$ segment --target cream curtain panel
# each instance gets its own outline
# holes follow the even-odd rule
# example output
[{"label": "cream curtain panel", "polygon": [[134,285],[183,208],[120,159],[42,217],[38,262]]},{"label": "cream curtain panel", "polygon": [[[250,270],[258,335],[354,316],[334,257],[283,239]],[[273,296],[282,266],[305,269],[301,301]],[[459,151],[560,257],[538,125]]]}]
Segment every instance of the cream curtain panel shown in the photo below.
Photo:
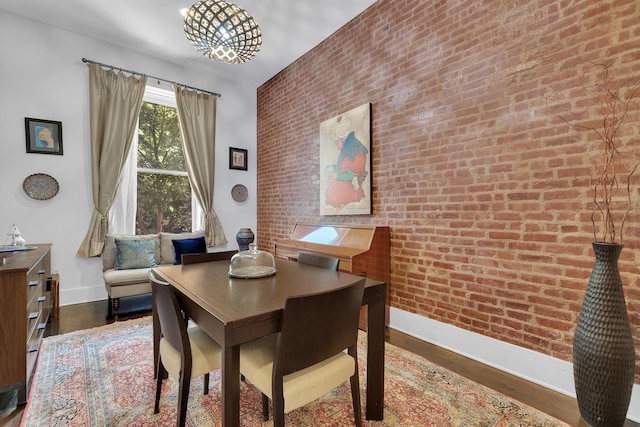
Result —
[{"label": "cream curtain panel", "polygon": [[88,231],[77,253],[78,256],[87,257],[100,256],[104,245],[104,237],[108,230],[108,212],[112,204],[120,182],[120,176],[123,166],[127,160],[137,123],[147,80],[146,75],[139,78],[134,76],[128,77],[121,73],[117,73],[112,70],[103,70],[99,64],[88,64],[90,93],[90,120],[92,187],[94,207]]},{"label": "cream curtain panel", "polygon": [[139,136],[138,132],[134,132],[134,135],[127,160],[123,166],[120,177],[120,182],[112,204],[108,212],[107,218],[108,224],[107,233],[135,235],[136,231],[137,199],[137,156],[138,148],[138,140]]},{"label": "cream curtain panel", "polygon": [[204,223],[205,239],[208,245],[215,246],[227,243],[223,229],[216,213],[213,208],[215,151],[216,109],[217,97],[181,87],[174,83],[174,88],[187,171],[192,190],[197,200],[204,212]]}]

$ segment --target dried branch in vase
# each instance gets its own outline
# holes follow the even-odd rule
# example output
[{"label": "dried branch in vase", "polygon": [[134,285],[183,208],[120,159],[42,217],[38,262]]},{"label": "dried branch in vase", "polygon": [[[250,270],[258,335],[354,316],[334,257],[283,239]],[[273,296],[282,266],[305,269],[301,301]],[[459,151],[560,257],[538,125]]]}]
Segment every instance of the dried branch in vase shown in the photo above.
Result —
[{"label": "dried branch in vase", "polygon": [[603,79],[601,84],[596,85],[602,101],[601,112],[602,119],[600,125],[582,124],[575,124],[564,118],[559,117],[573,127],[595,132],[603,147],[593,159],[593,169],[590,181],[594,206],[591,217],[593,227],[594,241],[606,243],[622,243],[624,226],[627,218],[633,207],[631,180],[640,164],[635,158],[634,152],[628,148],[632,136],[624,135],[621,131],[633,106],[635,98],[640,92],[640,83],[632,86],[626,93],[622,93],[623,88],[629,86],[631,79],[620,85],[610,76],[608,64],[593,64],[603,69]]}]

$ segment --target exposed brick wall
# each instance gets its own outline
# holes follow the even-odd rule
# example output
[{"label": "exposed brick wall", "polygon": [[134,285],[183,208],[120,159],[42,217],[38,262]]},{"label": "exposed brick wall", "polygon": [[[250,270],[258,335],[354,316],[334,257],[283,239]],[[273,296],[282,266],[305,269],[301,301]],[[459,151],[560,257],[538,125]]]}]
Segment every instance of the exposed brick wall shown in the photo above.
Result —
[{"label": "exposed brick wall", "polygon": [[[602,69],[591,62],[606,63],[617,81],[624,81],[640,68],[640,4],[635,0],[597,1],[590,0],[560,1],[526,0],[472,1],[381,0],[258,89],[258,241],[263,249],[274,250],[274,242],[287,238],[295,222],[358,223],[390,226],[392,235],[391,306],[569,361],[575,325],[593,263],[590,182],[591,159],[599,146],[596,136],[568,125],[559,115],[585,125],[601,120],[593,85],[601,83]],[[372,103],[372,149],[373,215],[323,217],[319,215],[319,123],[367,102]],[[636,346],[640,350],[640,213],[637,209],[627,221],[620,264]],[[640,151],[640,111],[637,106],[630,112],[627,135],[634,135],[636,151]]]}]

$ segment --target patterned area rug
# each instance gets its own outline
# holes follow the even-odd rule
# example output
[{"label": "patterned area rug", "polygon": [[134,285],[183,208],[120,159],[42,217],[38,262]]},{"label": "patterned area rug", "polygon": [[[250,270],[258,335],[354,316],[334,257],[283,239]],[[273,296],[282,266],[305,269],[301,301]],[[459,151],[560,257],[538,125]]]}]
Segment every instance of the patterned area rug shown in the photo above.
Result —
[{"label": "patterned area rug", "polygon": [[[153,415],[154,387],[152,359],[152,325],[149,317],[88,330],[50,337],[43,340],[29,401],[20,426],[173,426],[176,420],[177,382],[171,378],[164,382],[160,412]],[[386,344],[385,363],[385,398],[384,421],[365,421],[364,426],[568,426],[541,412],[446,370],[400,348]],[[349,387],[345,384],[320,400],[287,414],[285,420],[288,426],[352,426],[353,418]],[[192,380],[187,417],[187,426],[218,426],[221,418],[220,375],[219,371],[211,374],[210,395],[202,395],[202,377]],[[241,382],[241,419],[244,426],[271,426],[272,422],[261,422],[261,395],[250,383]],[[361,333],[359,347],[363,410],[365,405],[364,380],[366,361],[366,335]]]}]

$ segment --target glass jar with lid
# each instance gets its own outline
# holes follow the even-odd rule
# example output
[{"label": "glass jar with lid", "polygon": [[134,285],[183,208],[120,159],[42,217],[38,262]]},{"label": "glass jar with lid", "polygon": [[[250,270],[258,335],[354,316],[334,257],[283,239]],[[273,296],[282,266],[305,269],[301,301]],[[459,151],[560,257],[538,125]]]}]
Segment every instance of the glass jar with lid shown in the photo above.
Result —
[{"label": "glass jar with lid", "polygon": [[230,260],[229,276],[236,278],[258,278],[271,276],[276,273],[275,261],[274,257],[271,253],[257,249],[257,244],[253,243],[249,245],[249,250],[236,253]]}]

